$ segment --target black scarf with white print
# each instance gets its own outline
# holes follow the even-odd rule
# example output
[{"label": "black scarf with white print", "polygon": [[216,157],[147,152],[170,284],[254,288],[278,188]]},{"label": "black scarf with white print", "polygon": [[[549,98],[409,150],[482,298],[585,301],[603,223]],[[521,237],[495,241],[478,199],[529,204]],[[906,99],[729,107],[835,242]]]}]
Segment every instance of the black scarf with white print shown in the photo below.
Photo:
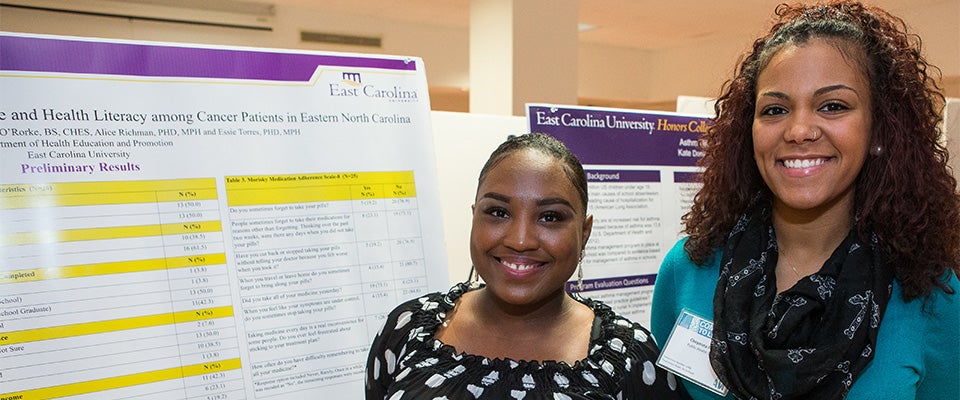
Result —
[{"label": "black scarf with white print", "polygon": [[891,294],[894,270],[884,264],[874,234],[869,242],[862,241],[853,229],[818,272],[803,278],[789,289],[777,295],[775,271],[778,257],[778,247],[771,220],[770,207],[761,201],[740,219],[729,235],[721,262],[720,276],[714,298],[714,328],[710,356],[712,366],[723,383],[738,399],[843,399],[860,373],[872,359],[881,319]]}]

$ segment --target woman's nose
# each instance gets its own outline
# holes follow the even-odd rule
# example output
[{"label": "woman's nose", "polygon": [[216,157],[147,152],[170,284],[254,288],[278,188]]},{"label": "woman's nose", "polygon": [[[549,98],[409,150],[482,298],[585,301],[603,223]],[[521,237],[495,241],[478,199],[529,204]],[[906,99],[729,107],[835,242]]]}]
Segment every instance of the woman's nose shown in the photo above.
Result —
[{"label": "woman's nose", "polygon": [[784,136],[784,140],[790,142],[801,143],[809,141],[812,142],[817,140],[822,136],[822,132],[811,119],[802,115],[796,115],[793,119],[792,123],[788,126],[787,131]]},{"label": "woman's nose", "polygon": [[534,249],[538,246],[538,239],[536,234],[536,230],[533,223],[520,219],[515,219],[511,221],[503,239],[504,245],[516,251],[522,251]]}]

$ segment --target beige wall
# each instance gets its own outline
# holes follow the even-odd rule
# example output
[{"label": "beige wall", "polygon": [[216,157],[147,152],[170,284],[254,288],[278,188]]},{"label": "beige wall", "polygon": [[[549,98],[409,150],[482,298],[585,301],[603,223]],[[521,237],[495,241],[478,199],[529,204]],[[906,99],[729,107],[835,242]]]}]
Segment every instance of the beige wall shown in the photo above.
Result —
[{"label": "beige wall", "polygon": [[[0,30],[6,31],[147,40],[404,55],[418,56],[424,59],[434,110],[467,111],[469,97],[469,34],[467,29],[372,19],[367,17],[314,12],[298,8],[277,6],[274,31],[258,31],[78,15],[0,7]],[[677,95],[715,97],[722,83],[729,79],[738,56],[749,46],[752,37],[732,37],[721,40],[708,40],[685,47],[656,50],[629,49],[583,44],[578,49],[578,96],[580,104],[604,106],[671,110]],[[901,16],[923,39],[925,53],[930,61],[941,68],[944,78],[944,86],[949,97],[960,97],[960,0],[945,1],[916,8],[890,11]],[[382,48],[300,43],[299,30],[383,36]],[[765,21],[749,21],[757,26],[755,34],[766,29]]]},{"label": "beige wall", "polygon": [[[726,38],[722,40],[708,40],[685,47],[659,50],[642,50],[581,46],[580,63],[580,96],[585,97],[647,102],[667,101],[681,95],[716,97],[722,84],[731,78],[737,60],[752,45],[752,41],[766,30],[765,21],[757,21],[753,35]],[[960,0],[949,0],[923,7],[890,11],[904,19],[910,28],[922,38],[923,51],[928,60],[942,70],[944,90],[948,97],[960,97]]]}]

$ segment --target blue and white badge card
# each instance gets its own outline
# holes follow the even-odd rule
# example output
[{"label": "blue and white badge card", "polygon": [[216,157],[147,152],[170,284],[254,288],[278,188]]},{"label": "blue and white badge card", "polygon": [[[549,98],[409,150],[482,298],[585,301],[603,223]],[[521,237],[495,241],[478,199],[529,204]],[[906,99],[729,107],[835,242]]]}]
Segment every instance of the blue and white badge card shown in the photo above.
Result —
[{"label": "blue and white badge card", "polygon": [[713,322],[698,316],[684,309],[681,313],[666,342],[662,347],[660,355],[657,361],[657,365],[679,376],[722,396],[726,395],[727,389],[720,381],[711,366],[709,359],[709,354],[713,328]]}]

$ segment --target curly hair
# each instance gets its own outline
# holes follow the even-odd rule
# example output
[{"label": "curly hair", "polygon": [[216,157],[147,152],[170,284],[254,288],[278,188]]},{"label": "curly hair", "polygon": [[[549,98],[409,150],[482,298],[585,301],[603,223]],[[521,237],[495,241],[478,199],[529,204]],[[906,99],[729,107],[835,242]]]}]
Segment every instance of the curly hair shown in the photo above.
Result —
[{"label": "curly hair", "polygon": [[939,140],[944,98],[937,83],[941,72],[922,57],[920,37],[908,32],[904,21],[881,9],[850,1],[834,1],[821,4],[782,4],[776,8],[776,21],[768,33],[754,42],[752,49],[742,57],[733,79],[724,85],[715,106],[717,118],[700,142],[705,154],[699,164],[704,167],[702,188],[696,196],[690,212],[682,217],[688,237],[684,250],[696,264],[704,264],[722,246],[739,216],[758,198],[769,200],[773,195],[763,180],[753,157],[752,126],[755,109],[757,77],[772,57],[786,46],[804,44],[814,37],[858,46],[867,59],[860,61],[871,85],[873,141],[884,149],[882,155],[869,155],[855,182],[853,219],[858,233],[874,232],[880,240],[882,252],[895,270],[906,300],[929,295],[935,287],[951,291],[941,280],[946,270],[960,275],[960,200],[956,187],[957,183],[947,165],[948,153]]}]

